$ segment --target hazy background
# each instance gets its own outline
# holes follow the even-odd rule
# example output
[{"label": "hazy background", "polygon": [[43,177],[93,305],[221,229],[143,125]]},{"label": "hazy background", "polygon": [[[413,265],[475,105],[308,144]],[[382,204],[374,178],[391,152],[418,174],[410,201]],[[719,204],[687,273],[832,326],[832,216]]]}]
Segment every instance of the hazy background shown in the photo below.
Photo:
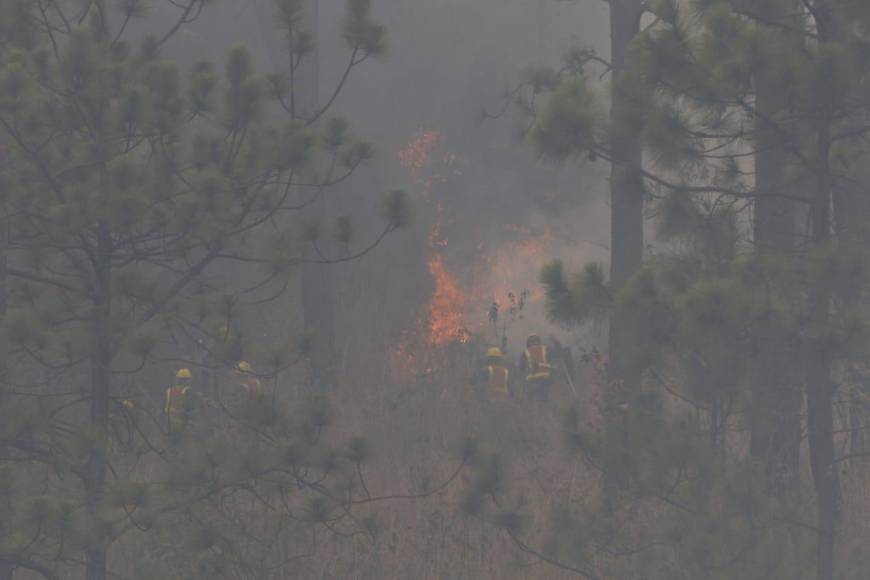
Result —
[{"label": "hazy background", "polygon": [[[446,139],[441,151],[455,156],[459,170],[436,189],[436,196],[449,194],[450,246],[446,252],[448,267],[466,284],[481,292],[488,286],[479,264],[481,254],[512,253],[511,242],[523,242],[504,227],[519,224],[545,239],[545,250],[532,262],[518,254],[513,290],[536,289],[538,268],[546,258],[563,257],[571,266],[607,258],[608,221],[604,164],[558,167],[537,161],[534,150],[519,134],[521,121],[512,109],[498,119],[485,119],[482,111],[501,111],[505,92],[522,80],[531,66],[557,65],[568,47],[583,45],[606,56],[609,36],[606,4],[599,2],[565,2],[553,0],[440,0],[436,2],[374,0],[374,12],[388,29],[389,53],[354,70],[335,110],[351,119],[356,132],[376,145],[376,159],[330,195],[337,197],[338,208],[359,217],[359,238],[366,239],[366,221],[380,190],[406,188],[416,197],[416,225],[395,235],[375,251],[358,262],[338,267],[338,321],[351,309],[374,316],[347,329],[338,329],[339,352],[355,353],[363,359],[392,347],[402,331],[414,326],[432,286],[423,260],[427,234],[431,226],[433,204],[419,199],[420,189],[399,161],[398,152],[420,131],[437,131]],[[248,45],[266,71],[286,68],[280,36],[273,24],[274,9],[269,0],[218,2],[175,40],[170,52],[191,63],[201,59],[219,61],[226,46],[239,41]],[[344,70],[347,55],[340,45],[341,0],[320,2],[320,97],[329,95]],[[510,340],[516,345],[527,331],[541,330],[544,321],[541,301],[534,299],[528,304],[525,323],[515,324]],[[468,314],[470,323],[485,325],[485,308]],[[385,313],[371,301],[400,305]],[[168,18],[172,12],[164,7],[153,18]]]}]

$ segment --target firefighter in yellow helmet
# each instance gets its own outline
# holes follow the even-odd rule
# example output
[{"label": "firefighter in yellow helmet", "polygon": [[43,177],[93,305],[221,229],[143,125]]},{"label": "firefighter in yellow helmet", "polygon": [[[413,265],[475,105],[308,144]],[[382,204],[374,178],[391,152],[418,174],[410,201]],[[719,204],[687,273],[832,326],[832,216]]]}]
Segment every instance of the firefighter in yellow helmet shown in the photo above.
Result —
[{"label": "firefighter in yellow helmet", "polygon": [[252,366],[247,361],[240,361],[236,366],[236,373],[239,378],[239,390],[234,398],[239,420],[246,425],[255,425],[270,421],[275,415],[274,401],[267,396]]},{"label": "firefighter in yellow helmet", "polygon": [[473,382],[478,388],[480,398],[491,401],[504,400],[510,396],[510,371],[505,364],[504,355],[501,349],[497,347],[491,347],[487,349],[485,363],[474,378]]},{"label": "firefighter in yellow helmet", "polygon": [[530,334],[526,342],[526,348],[520,360],[519,365],[520,370],[525,373],[525,382],[527,397],[530,399],[544,402],[549,400],[549,391],[553,381],[553,371],[550,362],[547,348],[543,343],[540,336],[536,334]]},{"label": "firefighter in yellow helmet", "polygon": [[185,431],[192,416],[193,398],[191,387],[193,377],[191,371],[187,368],[182,368],[177,371],[174,384],[166,390],[165,399],[165,410],[170,441],[174,445],[179,443]]},{"label": "firefighter in yellow helmet", "polygon": [[237,375],[240,375],[242,381],[240,386],[244,393],[250,396],[257,396],[262,394],[262,386],[251,365],[246,361],[240,361],[236,366]]}]

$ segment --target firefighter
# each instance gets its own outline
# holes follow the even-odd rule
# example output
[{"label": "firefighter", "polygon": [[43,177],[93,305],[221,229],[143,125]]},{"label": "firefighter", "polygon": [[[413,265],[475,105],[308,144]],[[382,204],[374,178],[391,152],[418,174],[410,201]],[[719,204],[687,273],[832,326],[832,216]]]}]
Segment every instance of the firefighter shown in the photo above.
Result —
[{"label": "firefighter", "polygon": [[262,386],[253,369],[251,365],[245,361],[240,361],[236,367],[237,374],[241,377],[242,381],[240,384],[242,391],[249,396],[254,396],[262,394]]},{"label": "firefighter", "polygon": [[486,349],[486,358],[473,378],[473,382],[478,399],[482,404],[479,420],[475,422],[474,430],[481,430],[476,434],[495,445],[506,445],[509,440],[513,438],[516,423],[514,419],[514,413],[512,399],[511,374],[501,348],[493,346]]},{"label": "firefighter", "polygon": [[277,413],[273,397],[267,397],[265,392],[251,365],[245,361],[240,361],[236,366],[236,372],[241,380],[239,394],[237,402],[238,417],[243,425],[263,426],[271,423],[275,420]]},{"label": "firefighter", "polygon": [[545,402],[549,400],[549,391],[553,381],[553,372],[548,356],[547,348],[543,343],[540,336],[532,333],[526,340],[526,348],[520,360],[519,367],[521,372],[525,372],[525,383],[527,399]]},{"label": "firefighter", "polygon": [[485,400],[504,400],[510,397],[510,372],[505,364],[502,350],[498,347],[491,347],[487,350],[486,357],[486,362],[485,367],[481,368],[474,380],[475,385],[482,389],[479,391]]},{"label": "firefighter", "polygon": [[192,415],[193,398],[191,393],[192,373],[187,367],[177,370],[175,384],[166,390],[165,407],[170,442],[174,445],[179,443],[187,427]]}]

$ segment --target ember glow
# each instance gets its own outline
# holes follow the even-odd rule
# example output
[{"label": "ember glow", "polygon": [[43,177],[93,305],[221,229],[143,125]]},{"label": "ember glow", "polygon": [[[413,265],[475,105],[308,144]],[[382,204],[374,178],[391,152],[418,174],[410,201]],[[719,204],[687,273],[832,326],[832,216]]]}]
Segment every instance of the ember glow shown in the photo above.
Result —
[{"label": "ember glow", "polygon": [[419,188],[422,197],[429,202],[432,188],[436,184],[445,182],[450,174],[456,172],[455,163],[456,159],[454,155],[448,152],[438,155],[438,149],[442,147],[446,141],[445,135],[438,131],[418,131],[405,146],[399,152],[399,159]]}]

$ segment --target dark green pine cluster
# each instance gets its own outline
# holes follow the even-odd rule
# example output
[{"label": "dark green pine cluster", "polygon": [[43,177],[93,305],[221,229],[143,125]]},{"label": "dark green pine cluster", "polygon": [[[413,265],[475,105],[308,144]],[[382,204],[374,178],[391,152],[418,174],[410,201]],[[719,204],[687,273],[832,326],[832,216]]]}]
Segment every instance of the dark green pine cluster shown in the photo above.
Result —
[{"label": "dark green pine cluster", "polygon": [[[325,437],[331,418],[323,401],[289,412],[281,373],[292,367],[306,351],[305,343],[273,342],[253,353],[258,336],[246,326],[245,313],[280,294],[298,265],[358,258],[411,218],[404,192],[394,191],[384,197],[381,235],[361,250],[356,247],[351,216],[339,216],[331,229],[305,227],[305,208],[372,157],[372,146],[354,136],[348,121],[327,116],[341,86],[323,107],[298,113],[288,105],[307,88],[285,74],[263,75],[244,46],[227,46],[223,64],[201,63],[187,69],[168,56],[173,37],[213,3],[203,0],[175,3],[175,20],[162,29],[150,17],[153,2],[0,0],[0,459],[0,578],[24,570],[49,578],[106,579],[122,568],[137,578],[219,578],[266,566],[289,573],[297,559],[263,542],[308,549],[326,525],[351,533],[374,534],[377,526],[352,510],[370,499],[360,466],[366,458],[364,441],[332,446]],[[222,399],[206,389],[199,393],[197,419],[182,442],[169,443],[163,397],[174,369],[189,365],[199,377],[222,375],[224,383],[238,381],[231,368],[245,359],[254,361],[262,389],[246,400]],[[342,29],[351,69],[385,50],[385,34],[365,0],[350,0]],[[306,2],[277,2],[280,29],[266,32],[291,39],[293,67],[302,66],[315,42],[302,17]],[[316,243],[340,246],[326,259]],[[199,359],[191,354],[205,345],[209,356]]]},{"label": "dark green pine cluster", "polygon": [[[617,231],[644,237],[644,259],[627,280],[611,281],[603,265],[591,264],[575,274],[556,261],[542,271],[550,319],[569,328],[610,319],[612,365],[590,371],[604,394],[603,425],[595,425],[596,409],[580,409],[566,425],[570,445],[584,464],[601,474],[602,487],[577,505],[565,506],[552,521],[566,542],[543,555],[552,565],[591,578],[819,578],[857,578],[867,572],[859,548],[867,526],[849,512],[863,496],[846,492],[866,486],[870,330],[867,228],[870,223],[867,159],[870,4],[843,0],[741,2],[656,0],[644,3],[609,3],[615,38],[626,19],[636,27],[618,62],[609,62],[589,50],[572,50],[562,68],[526,81],[524,106],[537,101],[541,109],[531,116],[530,134],[542,154],[555,159],[612,162],[611,193],[614,230],[611,271],[624,272]],[[625,195],[643,198],[644,221],[634,223],[624,209]],[[615,69],[608,95],[598,80]],[[640,147],[642,156],[626,155],[626,140]],[[634,176],[642,187],[626,191],[624,178]],[[478,492],[476,514],[490,501]],[[602,98],[611,98],[608,115]]]}]

